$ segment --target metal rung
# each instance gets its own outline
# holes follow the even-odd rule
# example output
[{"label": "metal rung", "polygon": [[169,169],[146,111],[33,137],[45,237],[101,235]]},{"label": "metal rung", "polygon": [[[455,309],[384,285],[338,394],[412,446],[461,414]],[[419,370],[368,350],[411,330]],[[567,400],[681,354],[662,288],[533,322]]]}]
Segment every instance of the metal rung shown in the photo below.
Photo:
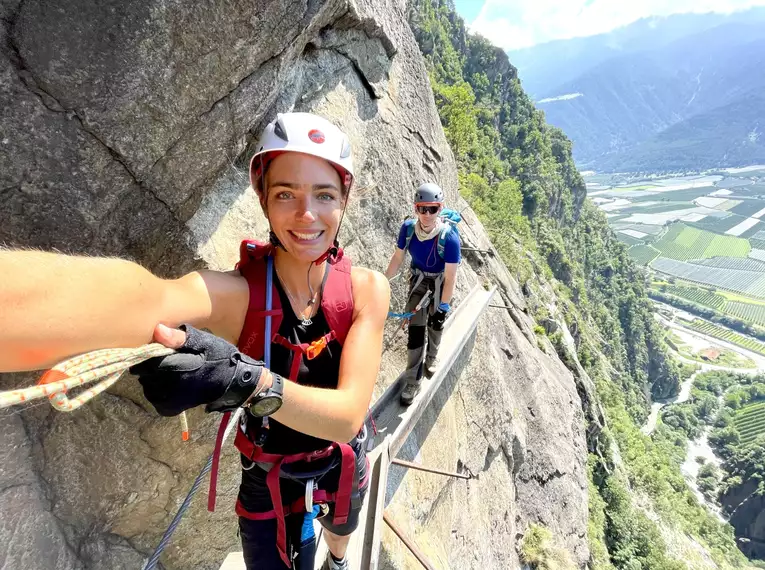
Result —
[{"label": "metal rung", "polygon": [[492,255],[494,254],[493,250],[487,249],[483,249],[467,247],[460,247],[461,251],[468,251],[486,254]]},{"label": "metal rung", "polygon": [[425,568],[428,570],[435,570],[435,568],[418,548],[396,525],[389,516],[387,512],[383,512],[383,520],[404,544],[420,563]]},{"label": "metal rung", "polygon": [[407,461],[398,459],[393,459],[390,463],[404,467],[426,472],[442,475],[455,478],[468,479],[468,480],[472,478],[471,474],[456,473],[428,467]]}]

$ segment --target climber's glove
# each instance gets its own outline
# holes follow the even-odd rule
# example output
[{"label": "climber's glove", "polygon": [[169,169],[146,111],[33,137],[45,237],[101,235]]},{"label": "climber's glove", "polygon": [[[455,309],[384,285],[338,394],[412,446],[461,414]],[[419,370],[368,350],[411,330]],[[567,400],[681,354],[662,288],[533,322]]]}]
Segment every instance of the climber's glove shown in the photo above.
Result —
[{"label": "climber's glove", "polygon": [[146,397],[161,416],[173,416],[202,404],[207,404],[206,411],[226,411],[241,406],[259,387],[264,364],[238,351],[234,345],[212,334],[198,330],[189,325],[181,325],[180,329],[186,332],[186,342],[173,354],[153,358],[130,368],[130,372],[138,376]]},{"label": "climber's glove", "polygon": [[430,317],[429,321],[429,326],[434,330],[439,331],[443,329],[444,323],[450,310],[450,305],[447,303],[440,303],[437,309],[434,314]]}]

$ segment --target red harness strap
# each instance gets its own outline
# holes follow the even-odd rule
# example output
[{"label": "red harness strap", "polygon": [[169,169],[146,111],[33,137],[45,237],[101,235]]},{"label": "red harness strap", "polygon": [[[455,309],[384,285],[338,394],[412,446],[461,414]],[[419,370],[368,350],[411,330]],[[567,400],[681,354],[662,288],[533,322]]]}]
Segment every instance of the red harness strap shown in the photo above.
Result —
[{"label": "red harness strap", "polygon": [[301,363],[304,355],[310,360],[316,358],[330,342],[336,338],[336,332],[333,330],[316,340],[310,343],[295,344],[278,334],[273,337],[273,343],[278,344],[294,352],[290,370],[289,379],[293,381],[297,380]]},{"label": "red harness strap", "polygon": [[220,454],[221,452],[224,434],[230,420],[231,412],[225,412],[222,416],[216,438],[210,474],[210,482],[208,496],[208,512],[214,512],[217,492],[217,481],[218,475]]},{"label": "red harness strap", "polygon": [[[329,457],[335,450],[339,450],[341,455],[340,476],[336,493],[330,495],[314,493],[314,500],[322,501],[322,497],[335,502],[335,510],[332,524],[339,525],[347,523],[351,507],[351,500],[354,489],[354,478],[356,457],[352,447],[346,443],[333,443],[326,448],[317,451],[286,455],[264,453],[261,448],[253,443],[242,431],[238,429],[234,444],[241,453],[251,461],[273,463],[266,477],[266,483],[270,493],[273,509],[262,513],[251,513],[253,520],[262,520],[275,518],[277,522],[277,546],[280,556],[287,566],[291,568],[291,562],[287,552],[286,515],[297,511],[293,511],[293,505],[286,505],[286,510],[281,498],[280,478],[282,465],[302,461],[309,462]],[[237,501],[237,514],[241,511],[247,512],[241,504]]]},{"label": "red harness strap", "polygon": [[[235,509],[238,516],[251,520],[260,521],[273,519],[277,517],[275,510],[254,513],[246,510],[237,498]],[[305,511],[305,498],[299,498],[289,505],[285,505],[285,514],[298,514]],[[313,497],[315,503],[327,503],[335,500],[335,494],[321,490],[315,490]]]}]

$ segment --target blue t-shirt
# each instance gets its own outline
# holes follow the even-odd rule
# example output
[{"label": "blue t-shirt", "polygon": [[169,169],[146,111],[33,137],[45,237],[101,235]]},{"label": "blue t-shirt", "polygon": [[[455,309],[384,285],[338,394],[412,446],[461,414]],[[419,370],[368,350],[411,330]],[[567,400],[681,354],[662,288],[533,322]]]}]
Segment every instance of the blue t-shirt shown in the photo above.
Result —
[{"label": "blue t-shirt", "polygon": [[[422,271],[430,273],[439,273],[444,271],[446,263],[459,263],[461,259],[460,242],[457,232],[453,228],[447,235],[444,245],[444,260],[438,253],[438,236],[423,242],[418,239],[416,233],[412,235],[409,247],[409,251],[414,267]],[[400,230],[397,243],[398,249],[406,249],[407,223],[404,223]]]}]

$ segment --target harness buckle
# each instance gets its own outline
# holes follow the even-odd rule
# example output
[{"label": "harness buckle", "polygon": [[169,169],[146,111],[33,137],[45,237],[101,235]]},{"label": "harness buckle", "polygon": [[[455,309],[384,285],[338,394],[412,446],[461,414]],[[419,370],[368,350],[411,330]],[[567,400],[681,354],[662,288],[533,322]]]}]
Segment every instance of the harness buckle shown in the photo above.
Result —
[{"label": "harness buckle", "polygon": [[[255,436],[255,446],[262,448],[265,444],[268,437],[269,431],[269,426],[267,422],[263,421],[260,428]],[[262,418],[265,420],[267,418]]]},{"label": "harness buckle", "polygon": [[311,343],[306,350],[306,356],[309,361],[317,357],[323,350],[327,345],[327,340],[325,336]]},{"label": "harness buckle", "polygon": [[313,513],[313,496],[314,490],[316,487],[315,482],[316,481],[312,478],[306,481],[305,496],[305,508],[307,513]]}]

